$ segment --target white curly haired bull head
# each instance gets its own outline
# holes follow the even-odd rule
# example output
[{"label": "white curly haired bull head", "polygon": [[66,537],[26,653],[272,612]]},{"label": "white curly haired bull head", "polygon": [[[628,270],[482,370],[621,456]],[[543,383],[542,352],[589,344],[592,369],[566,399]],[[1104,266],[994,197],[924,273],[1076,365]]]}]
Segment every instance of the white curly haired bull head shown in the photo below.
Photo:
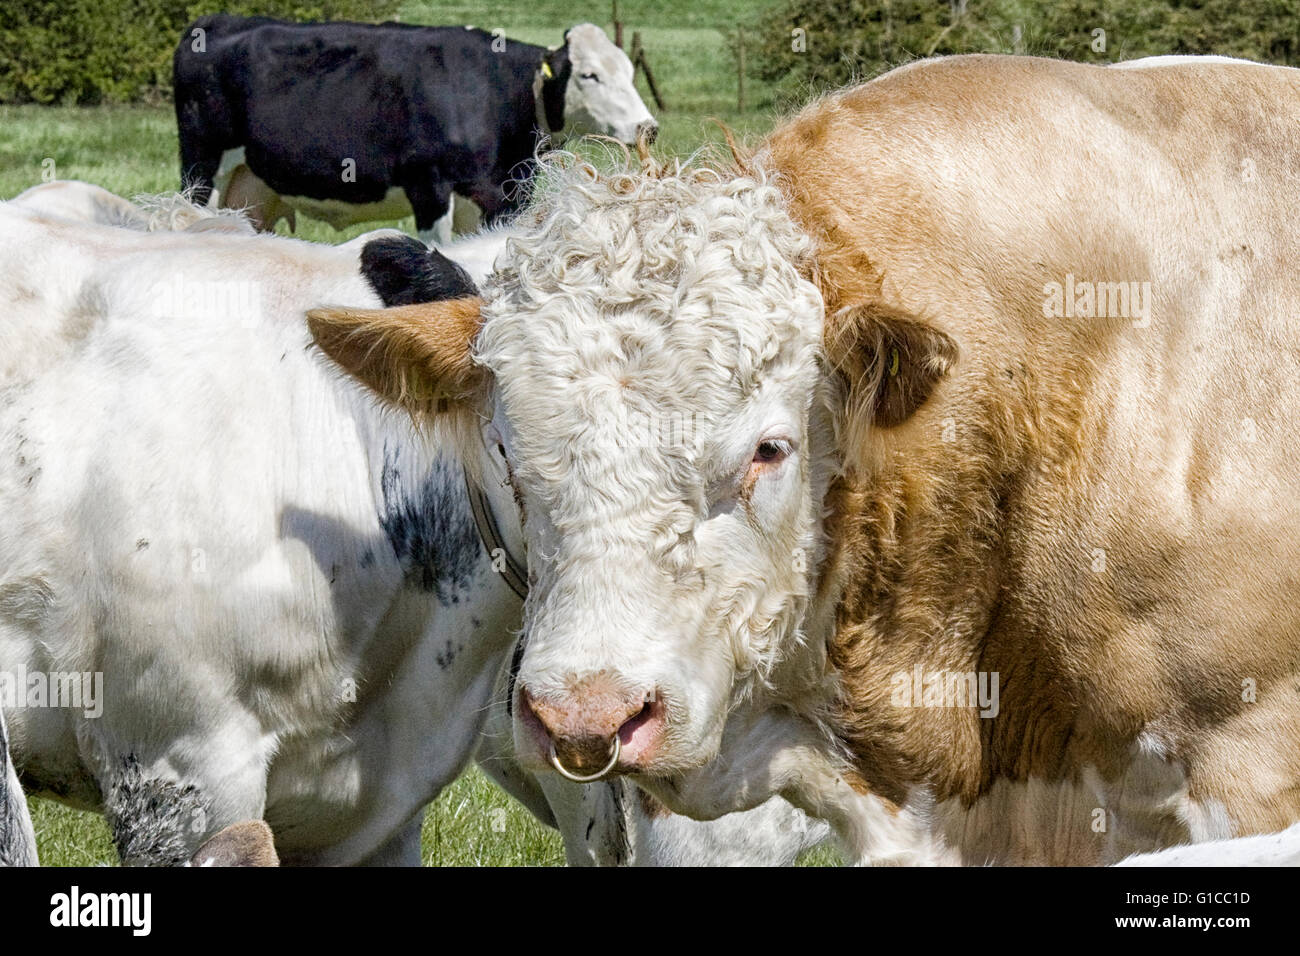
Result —
[{"label": "white curly haired bull head", "polygon": [[515,486],[528,553],[530,591],[525,610],[526,647],[514,686],[515,743],[522,762],[579,777],[613,771],[665,777],[704,764],[717,752],[729,711],[749,694],[772,694],[777,667],[818,675],[821,650],[801,644],[799,626],[819,553],[821,504],[831,466],[817,457],[831,448],[822,353],[822,300],[806,277],[810,244],[788,218],[782,193],[762,172],[622,164],[612,173],[565,156],[542,163],[540,188],[501,269],[484,287],[477,341],[466,339],[465,303],[411,307],[398,323],[408,337],[392,339],[393,321],[313,316],[318,342],[380,392],[421,412],[436,398],[474,407],[485,421],[484,474],[503,469]]}]

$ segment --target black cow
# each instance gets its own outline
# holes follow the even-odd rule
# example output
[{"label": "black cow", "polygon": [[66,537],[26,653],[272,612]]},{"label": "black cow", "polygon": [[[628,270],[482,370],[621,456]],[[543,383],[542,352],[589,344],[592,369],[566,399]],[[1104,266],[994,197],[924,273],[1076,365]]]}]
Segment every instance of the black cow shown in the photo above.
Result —
[{"label": "black cow", "polygon": [[599,133],[633,143],[639,134],[653,136],[656,126],[634,87],[632,64],[598,27],[584,23],[566,32],[565,43],[554,51],[469,28],[347,23],[298,24],[220,14],[198,18],[185,32],[174,56],[175,105],[180,136],[182,184],[207,203],[215,185],[222,205],[245,207],[263,230],[298,210],[336,226],[414,214],[421,238],[449,239],[449,201],[453,191],[475,201],[489,221],[516,208],[522,197],[514,182],[528,179],[530,161],[541,135]]}]

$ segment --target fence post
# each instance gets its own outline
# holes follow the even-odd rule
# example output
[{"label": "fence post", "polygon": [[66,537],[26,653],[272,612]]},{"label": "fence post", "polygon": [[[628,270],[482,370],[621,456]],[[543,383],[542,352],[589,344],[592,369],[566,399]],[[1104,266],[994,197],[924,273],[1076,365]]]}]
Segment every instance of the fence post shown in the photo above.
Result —
[{"label": "fence post", "polygon": [[640,31],[633,31],[630,58],[635,69],[639,67],[643,73],[650,91],[660,111],[666,112],[668,108],[659,91],[641,40]]},{"label": "fence post", "polygon": [[746,96],[745,83],[746,65],[745,36],[743,28],[738,28],[737,38],[738,66],[738,91],[737,106],[738,112],[742,113],[746,112]]}]

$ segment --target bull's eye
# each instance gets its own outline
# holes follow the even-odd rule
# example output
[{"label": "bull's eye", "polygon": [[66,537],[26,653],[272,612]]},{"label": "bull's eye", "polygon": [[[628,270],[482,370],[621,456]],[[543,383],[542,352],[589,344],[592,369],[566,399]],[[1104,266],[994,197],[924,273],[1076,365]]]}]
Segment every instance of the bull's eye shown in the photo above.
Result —
[{"label": "bull's eye", "polygon": [[594,82],[599,82],[599,76],[595,73],[585,73],[581,75],[581,79]]},{"label": "bull's eye", "polygon": [[753,462],[757,464],[775,464],[783,460],[789,453],[788,445],[784,442],[773,440],[765,440],[758,444],[753,457]]},{"label": "bull's eye", "polygon": [[508,460],[505,448],[503,443],[497,442],[496,448],[498,452],[503,460]]}]

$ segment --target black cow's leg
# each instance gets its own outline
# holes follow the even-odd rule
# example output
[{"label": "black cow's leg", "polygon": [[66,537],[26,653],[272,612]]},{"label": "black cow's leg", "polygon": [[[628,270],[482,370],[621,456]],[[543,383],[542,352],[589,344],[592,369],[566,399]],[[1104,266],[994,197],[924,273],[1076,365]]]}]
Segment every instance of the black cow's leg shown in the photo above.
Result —
[{"label": "black cow's leg", "polygon": [[520,207],[525,189],[517,184],[510,184],[510,198],[501,184],[490,180],[482,180],[473,182],[457,184],[456,192],[473,200],[481,211],[483,224],[490,225],[503,217],[515,213]]},{"label": "black cow's leg", "polygon": [[209,128],[214,122],[213,118],[203,114],[197,104],[190,103],[178,110],[178,119],[181,160],[181,189],[193,189],[192,200],[201,205],[208,204],[224,150],[222,140]]},{"label": "black cow's leg", "polygon": [[219,168],[221,153],[217,152],[216,157],[187,155],[183,149],[181,165],[182,167],[181,190],[192,190],[192,200],[200,206],[206,206],[210,199],[216,174]]},{"label": "black cow's leg", "polygon": [[445,244],[451,240],[451,219],[450,215],[452,187],[450,183],[430,179],[409,183],[400,183],[414,211],[417,231],[420,239],[427,243]]}]

